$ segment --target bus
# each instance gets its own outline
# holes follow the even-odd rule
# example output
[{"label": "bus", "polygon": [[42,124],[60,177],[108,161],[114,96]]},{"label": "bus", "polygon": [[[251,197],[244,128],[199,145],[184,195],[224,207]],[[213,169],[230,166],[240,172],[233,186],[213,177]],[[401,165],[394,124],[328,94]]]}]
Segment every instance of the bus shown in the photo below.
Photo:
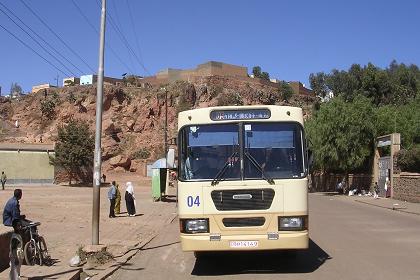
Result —
[{"label": "bus", "polygon": [[253,105],[254,106],[228,106],[201,108],[180,112],[178,118],[178,211],[182,251],[193,251],[197,258],[203,252],[220,251],[302,249],[307,249],[309,243],[308,220],[308,171],[302,109],[297,107]]}]

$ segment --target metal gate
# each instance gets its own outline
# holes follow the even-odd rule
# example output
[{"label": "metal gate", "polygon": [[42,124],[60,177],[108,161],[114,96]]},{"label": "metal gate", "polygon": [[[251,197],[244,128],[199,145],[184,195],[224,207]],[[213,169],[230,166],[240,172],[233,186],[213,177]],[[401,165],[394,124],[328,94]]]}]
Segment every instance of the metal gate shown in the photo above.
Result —
[{"label": "metal gate", "polygon": [[391,164],[391,158],[390,156],[387,156],[379,158],[379,172],[378,185],[380,190],[378,194],[382,197],[386,197],[385,186],[387,176],[390,181],[392,179],[388,176],[390,176]]}]

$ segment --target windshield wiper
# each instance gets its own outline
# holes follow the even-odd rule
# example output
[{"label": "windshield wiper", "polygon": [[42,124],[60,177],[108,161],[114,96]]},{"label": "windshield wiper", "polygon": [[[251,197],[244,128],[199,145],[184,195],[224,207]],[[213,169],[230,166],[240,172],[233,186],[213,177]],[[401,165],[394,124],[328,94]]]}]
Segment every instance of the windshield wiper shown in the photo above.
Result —
[{"label": "windshield wiper", "polygon": [[[213,186],[217,185],[228,168],[230,164],[234,164],[234,162],[227,160],[223,167],[216,175],[212,181],[211,184]],[[237,154],[236,150],[228,159],[232,159],[233,157],[237,155]]]},{"label": "windshield wiper", "polygon": [[275,184],[274,180],[264,172],[264,171],[260,165],[256,160],[249,152],[245,152],[244,154],[257,169],[261,172],[262,176],[268,183],[272,185]]}]

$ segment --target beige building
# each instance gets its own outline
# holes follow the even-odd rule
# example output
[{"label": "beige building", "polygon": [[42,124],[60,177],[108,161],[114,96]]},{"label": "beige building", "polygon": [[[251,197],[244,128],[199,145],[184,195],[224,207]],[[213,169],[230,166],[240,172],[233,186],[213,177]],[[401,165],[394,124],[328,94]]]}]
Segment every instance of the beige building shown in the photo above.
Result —
[{"label": "beige building", "polygon": [[33,144],[11,143],[0,143],[0,172],[3,171],[7,174],[7,184],[46,184],[53,183],[55,170],[53,165],[50,164],[50,156],[54,154],[54,145],[50,144]]},{"label": "beige building", "polygon": [[244,77],[248,77],[247,68],[248,67],[244,67],[220,62],[210,61],[199,65],[193,69],[185,69],[187,70],[168,68],[159,72],[154,76],[146,77],[142,79],[142,82],[147,83],[155,84],[173,82],[179,80],[189,81],[199,77],[214,76],[225,76]]},{"label": "beige building", "polygon": [[[80,85],[92,85],[96,84],[98,79],[98,75],[82,75],[80,78],[79,83],[80,81]],[[103,80],[104,84],[108,84],[115,85],[118,83],[120,83],[124,80],[110,77],[105,77],[104,75]]]},{"label": "beige building", "polygon": [[293,82],[289,82],[290,87],[292,88],[294,93],[296,94],[307,95],[311,95],[315,96],[314,92],[310,89],[306,88],[301,82],[297,81],[291,81]]},{"label": "beige building", "polygon": [[38,93],[37,92],[44,89],[54,88],[56,87],[48,83],[44,84],[37,85],[32,87],[32,91],[30,92],[34,93]]}]

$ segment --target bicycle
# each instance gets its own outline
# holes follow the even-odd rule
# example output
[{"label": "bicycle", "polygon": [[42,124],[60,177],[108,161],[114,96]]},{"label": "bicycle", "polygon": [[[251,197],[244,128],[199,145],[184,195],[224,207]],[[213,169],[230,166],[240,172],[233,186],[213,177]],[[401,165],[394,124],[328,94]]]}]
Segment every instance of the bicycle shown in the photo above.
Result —
[{"label": "bicycle", "polygon": [[42,224],[39,222],[32,222],[22,228],[24,229],[28,229],[29,233],[30,239],[24,246],[24,257],[27,265],[31,265],[32,266],[36,264],[42,265],[49,257],[47,246],[44,237],[39,234],[37,227]]}]

